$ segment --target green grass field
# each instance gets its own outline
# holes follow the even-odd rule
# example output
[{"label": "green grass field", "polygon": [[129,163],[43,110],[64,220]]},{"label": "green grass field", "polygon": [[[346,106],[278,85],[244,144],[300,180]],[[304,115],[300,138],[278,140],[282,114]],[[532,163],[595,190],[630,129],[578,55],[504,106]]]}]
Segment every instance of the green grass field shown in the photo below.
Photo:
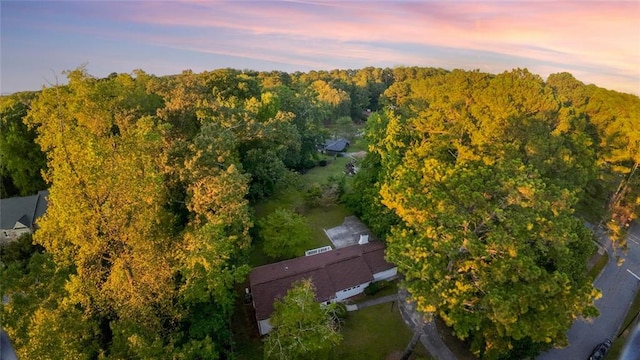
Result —
[{"label": "green grass field", "polygon": [[594,256],[596,259],[592,268],[590,269],[589,270],[588,275],[592,280],[592,281],[596,279],[600,273],[604,268],[607,264],[609,260],[609,256],[605,251],[605,253],[601,255],[596,252]]},{"label": "green grass field", "polygon": [[[356,360],[364,359],[373,360],[397,359],[402,353],[412,337],[412,332],[403,321],[396,304],[392,310],[390,302],[370,307],[349,313],[341,331],[343,339],[340,345],[331,351],[329,358],[333,359]],[[249,308],[252,305],[243,305],[238,316],[234,321],[235,347],[235,356],[241,360],[253,360],[262,358],[262,342],[250,317],[252,314]],[[428,353],[419,342],[410,358],[415,360],[422,359],[431,359]]]},{"label": "green grass field", "polygon": [[[338,359],[353,360],[365,359],[372,360],[385,360],[391,354],[402,354],[412,337],[412,332],[403,321],[398,309],[397,304],[391,309],[391,303],[386,303],[359,310],[354,312],[350,312],[342,329],[343,341],[334,351],[332,358]],[[431,359],[421,343],[417,344],[411,359]]]},{"label": "green grass field", "polygon": [[[326,157],[327,166],[318,166],[301,175],[297,175],[297,185],[281,190],[268,199],[258,202],[254,207],[256,222],[278,209],[283,208],[297,212],[305,217],[312,233],[311,239],[300,247],[297,252],[302,256],[306,250],[331,245],[330,241],[325,234],[323,229],[334,227],[339,225],[343,222],[345,217],[353,214],[342,204],[338,203],[327,206],[310,207],[305,204],[304,194],[307,189],[315,184],[320,185],[328,183],[330,178],[341,178],[344,174],[345,165],[352,159],[344,157]],[[250,256],[250,265],[254,267],[266,264],[274,261],[264,254],[261,242],[258,238],[254,236],[254,242]],[[347,183],[351,178],[347,177]]]}]

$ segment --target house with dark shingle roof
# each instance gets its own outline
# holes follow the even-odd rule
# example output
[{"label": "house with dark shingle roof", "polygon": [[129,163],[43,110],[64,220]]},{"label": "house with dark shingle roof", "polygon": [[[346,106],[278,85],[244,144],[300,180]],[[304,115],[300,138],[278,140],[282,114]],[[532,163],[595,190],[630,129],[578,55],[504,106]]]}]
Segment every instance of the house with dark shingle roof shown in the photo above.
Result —
[{"label": "house with dark shingle roof", "polygon": [[48,205],[47,198],[48,194],[48,190],[41,190],[36,195],[21,197],[16,197],[0,199],[0,244],[4,244],[16,239],[26,233],[32,233],[36,228],[36,220],[45,213]]},{"label": "house with dark shingle roof", "polygon": [[274,302],[283,297],[295,282],[304,279],[310,279],[316,288],[316,300],[321,303],[338,302],[361,293],[370,283],[391,278],[397,274],[397,267],[384,259],[384,245],[379,242],[369,242],[343,248],[257,267],[252,270],[249,277],[251,292],[259,330],[261,335],[267,334],[272,328],[269,322],[270,316],[274,309]]},{"label": "house with dark shingle roof", "polygon": [[333,140],[329,140],[325,141],[323,148],[323,153],[331,155],[341,153],[345,151],[349,146],[350,144],[348,140],[344,138],[339,138],[341,139]]}]

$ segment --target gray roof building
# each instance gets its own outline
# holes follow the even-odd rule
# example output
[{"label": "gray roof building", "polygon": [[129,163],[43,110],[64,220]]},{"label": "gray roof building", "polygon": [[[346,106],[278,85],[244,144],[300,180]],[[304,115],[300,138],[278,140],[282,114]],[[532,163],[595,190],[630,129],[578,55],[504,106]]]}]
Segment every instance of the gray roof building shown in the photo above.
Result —
[{"label": "gray roof building", "polygon": [[328,152],[332,152],[336,153],[345,151],[349,146],[350,145],[348,140],[343,138],[339,138],[341,139],[333,140],[329,140],[325,141],[324,148],[324,150]]},{"label": "gray roof building", "polygon": [[41,190],[38,194],[29,196],[0,199],[0,230],[9,230],[21,228],[28,228],[32,230],[36,228],[36,220],[46,212],[48,205],[47,197],[49,193],[48,190]]}]

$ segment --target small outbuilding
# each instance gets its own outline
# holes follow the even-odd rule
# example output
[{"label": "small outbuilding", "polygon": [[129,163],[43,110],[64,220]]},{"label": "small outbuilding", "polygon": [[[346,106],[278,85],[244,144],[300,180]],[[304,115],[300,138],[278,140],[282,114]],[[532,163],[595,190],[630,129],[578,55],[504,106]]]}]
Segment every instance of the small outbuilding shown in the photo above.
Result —
[{"label": "small outbuilding", "polygon": [[339,138],[341,139],[333,140],[329,140],[325,141],[323,148],[323,152],[326,154],[331,155],[336,155],[336,154],[344,152],[348,148],[350,144],[348,140],[344,138]]}]

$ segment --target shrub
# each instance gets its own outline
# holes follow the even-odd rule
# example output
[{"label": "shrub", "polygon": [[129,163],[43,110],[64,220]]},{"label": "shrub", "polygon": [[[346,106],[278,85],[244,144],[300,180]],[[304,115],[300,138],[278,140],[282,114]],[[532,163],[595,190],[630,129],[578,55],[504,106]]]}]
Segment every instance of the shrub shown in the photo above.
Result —
[{"label": "shrub", "polygon": [[336,303],[336,306],[334,310],[336,317],[340,319],[346,319],[348,314],[348,312],[345,304],[343,303]]},{"label": "shrub", "polygon": [[304,193],[303,197],[306,205],[311,208],[318,206],[323,194],[323,190],[321,185],[317,183],[313,183],[315,184],[310,185],[308,189]]},{"label": "shrub", "polygon": [[364,293],[368,296],[375,295],[379,290],[377,283],[371,283],[365,288]]},{"label": "shrub", "polygon": [[326,159],[321,159],[318,163],[319,166],[323,167],[327,166],[328,163]]},{"label": "shrub", "polygon": [[314,168],[316,166],[316,162],[312,159],[305,159],[302,163],[302,168],[307,170],[310,169]]},{"label": "shrub", "polygon": [[375,282],[371,283],[366,287],[364,291],[365,295],[370,296],[374,295],[380,291],[381,290],[389,286],[389,282],[387,281],[378,281],[380,282]]}]

